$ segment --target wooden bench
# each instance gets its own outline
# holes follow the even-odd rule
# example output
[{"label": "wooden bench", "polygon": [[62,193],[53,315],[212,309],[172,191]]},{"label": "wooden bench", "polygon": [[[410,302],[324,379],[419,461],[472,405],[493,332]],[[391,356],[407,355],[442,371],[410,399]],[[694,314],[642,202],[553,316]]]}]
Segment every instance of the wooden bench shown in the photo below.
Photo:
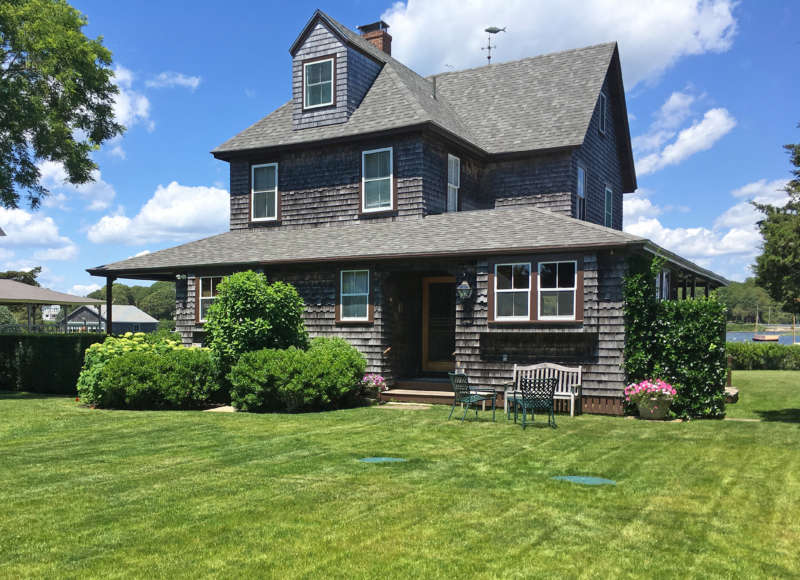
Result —
[{"label": "wooden bench", "polygon": [[513,380],[506,385],[504,396],[504,412],[508,411],[507,401],[510,391],[518,390],[520,378],[530,378],[534,379],[547,378],[557,378],[558,382],[556,388],[554,398],[570,400],[570,416],[574,416],[575,400],[581,396],[582,367],[571,368],[549,363],[541,363],[533,365],[523,366],[515,364],[513,370]]}]

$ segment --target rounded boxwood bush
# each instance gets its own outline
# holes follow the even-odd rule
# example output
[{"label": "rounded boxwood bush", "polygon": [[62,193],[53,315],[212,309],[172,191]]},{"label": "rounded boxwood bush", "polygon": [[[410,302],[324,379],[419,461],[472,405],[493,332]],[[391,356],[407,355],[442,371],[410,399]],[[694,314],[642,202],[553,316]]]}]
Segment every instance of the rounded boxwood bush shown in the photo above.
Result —
[{"label": "rounded boxwood bush", "polygon": [[217,389],[216,372],[210,352],[204,349],[181,348],[161,353],[151,350],[133,350],[112,358],[97,371],[98,379],[93,404],[99,407],[134,409],[187,409],[198,408],[208,404]]},{"label": "rounded boxwood bush", "polygon": [[364,356],[342,338],[318,338],[311,341],[309,349],[305,351],[292,347],[285,349],[269,349],[248,353],[242,356],[229,374],[232,405],[242,411],[258,412],[273,411],[297,412],[340,408],[356,404],[366,363]]}]

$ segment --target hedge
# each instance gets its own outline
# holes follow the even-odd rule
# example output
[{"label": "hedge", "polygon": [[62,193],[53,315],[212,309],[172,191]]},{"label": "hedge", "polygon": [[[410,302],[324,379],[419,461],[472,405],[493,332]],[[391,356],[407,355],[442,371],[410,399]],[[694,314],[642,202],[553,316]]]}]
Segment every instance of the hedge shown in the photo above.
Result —
[{"label": "hedge", "polygon": [[69,395],[76,394],[76,384],[84,359],[84,353],[90,345],[105,340],[105,334],[34,334],[0,335],[0,389],[6,390]]},{"label": "hedge", "polygon": [[676,388],[677,394],[671,406],[671,412],[680,417],[720,417],[724,415],[726,365],[725,344],[725,307],[714,298],[676,301],[656,299],[655,279],[662,266],[661,260],[630,262],[630,271],[624,283],[626,334],[624,369],[629,383],[649,379],[662,379]]},{"label": "hedge", "polygon": [[764,343],[728,342],[726,351],[731,358],[731,368],[735,370],[800,370],[800,346]]}]

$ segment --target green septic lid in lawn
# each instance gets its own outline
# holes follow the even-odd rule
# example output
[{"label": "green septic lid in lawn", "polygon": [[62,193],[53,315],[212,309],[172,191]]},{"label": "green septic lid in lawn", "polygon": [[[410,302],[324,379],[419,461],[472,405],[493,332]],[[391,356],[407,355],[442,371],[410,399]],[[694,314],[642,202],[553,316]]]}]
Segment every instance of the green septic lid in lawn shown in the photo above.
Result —
[{"label": "green septic lid in lawn", "polygon": [[359,460],[360,462],[371,463],[397,462],[405,462],[406,460],[402,458],[392,457],[367,457]]},{"label": "green septic lid in lawn", "polygon": [[600,485],[616,485],[616,481],[608,479],[590,476],[573,476],[569,475],[567,476],[555,476],[551,479],[567,481],[584,485],[591,485],[595,486]]}]

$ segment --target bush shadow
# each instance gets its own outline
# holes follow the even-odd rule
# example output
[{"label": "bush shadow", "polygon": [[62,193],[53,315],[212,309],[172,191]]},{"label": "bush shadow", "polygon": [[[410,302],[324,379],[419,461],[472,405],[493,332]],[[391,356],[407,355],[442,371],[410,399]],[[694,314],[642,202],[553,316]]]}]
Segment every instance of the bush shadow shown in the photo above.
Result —
[{"label": "bush shadow", "polygon": [[800,423],[800,408],[790,408],[784,409],[762,411],[755,411],[763,421],[772,422]]}]

